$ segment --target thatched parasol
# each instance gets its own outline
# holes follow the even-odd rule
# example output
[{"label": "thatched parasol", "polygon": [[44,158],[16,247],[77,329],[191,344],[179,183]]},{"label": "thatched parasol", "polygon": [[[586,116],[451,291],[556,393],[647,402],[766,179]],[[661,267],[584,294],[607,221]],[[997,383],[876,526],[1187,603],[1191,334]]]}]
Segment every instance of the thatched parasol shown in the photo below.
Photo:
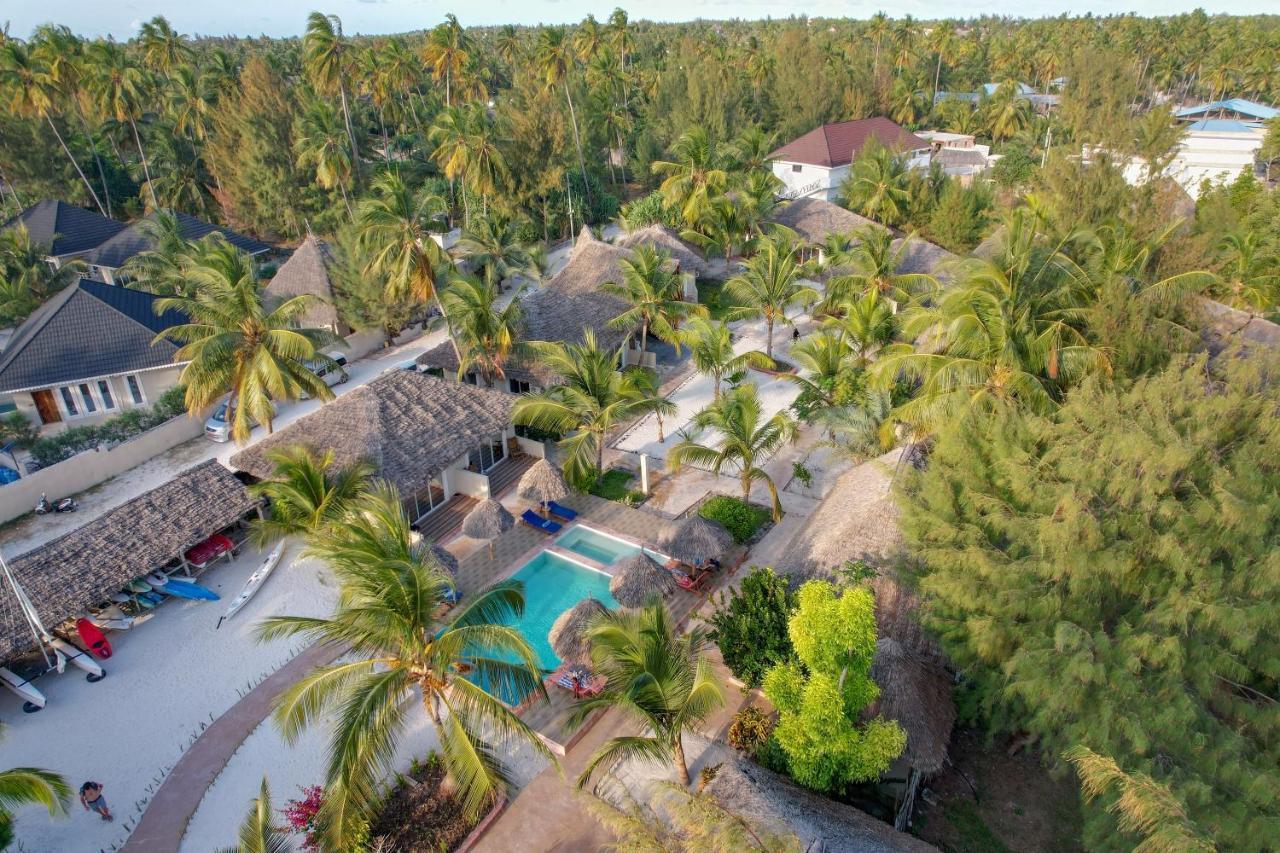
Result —
[{"label": "thatched parasol", "polygon": [[677,585],[670,572],[643,552],[625,558],[618,564],[610,583],[610,591],[616,600],[625,607],[641,607],[653,595],[664,595],[676,589]]},{"label": "thatched parasol", "polygon": [[591,623],[599,616],[608,612],[607,608],[599,601],[592,597],[588,597],[560,615],[556,620],[549,632],[548,638],[554,651],[562,660],[574,663],[590,663],[590,644],[586,632]]},{"label": "thatched parasol", "polygon": [[722,525],[695,514],[685,521],[664,544],[663,551],[683,563],[696,566],[711,558],[720,558],[733,544],[733,537]]},{"label": "thatched parasol", "polygon": [[562,474],[557,468],[544,458],[537,461],[526,471],[519,482],[518,493],[524,498],[536,501],[540,508],[547,502],[560,500],[568,496],[571,492]]},{"label": "thatched parasol", "polygon": [[456,577],[459,566],[459,562],[456,556],[443,547],[437,544],[431,544],[428,549],[432,557],[451,575]]},{"label": "thatched parasol", "polygon": [[911,767],[927,776],[939,772],[947,758],[949,741],[956,714],[952,693],[953,684],[946,671],[935,662],[909,648],[891,637],[881,636],[878,640],[870,674],[881,690],[876,703],[867,711],[898,722],[907,735],[907,746],[904,754]]},{"label": "thatched parasol", "polygon": [[490,498],[478,503],[464,519],[462,525],[462,533],[471,538],[488,540],[491,557],[493,553],[493,539],[514,527],[514,519],[510,512],[497,500]]}]

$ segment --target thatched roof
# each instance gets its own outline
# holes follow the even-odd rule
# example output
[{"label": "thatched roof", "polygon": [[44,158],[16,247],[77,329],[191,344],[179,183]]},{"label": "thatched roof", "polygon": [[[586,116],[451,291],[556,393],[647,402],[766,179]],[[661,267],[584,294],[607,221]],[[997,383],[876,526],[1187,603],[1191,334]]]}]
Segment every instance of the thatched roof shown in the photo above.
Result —
[{"label": "thatched roof", "polygon": [[452,575],[456,577],[459,569],[459,560],[454,554],[439,544],[431,544],[428,550],[437,562]]},{"label": "thatched roof", "polygon": [[499,502],[490,498],[477,504],[465,517],[462,524],[462,533],[470,538],[479,539],[492,539],[509,530],[514,526],[514,516]]},{"label": "thatched roof", "polygon": [[708,272],[706,261],[694,247],[680,238],[673,230],[659,223],[654,223],[627,234],[617,240],[617,245],[631,250],[642,244],[647,244],[666,252],[677,262],[680,271],[693,273],[697,278],[705,277]]},{"label": "thatched roof", "polygon": [[897,272],[902,273],[925,273],[933,275],[946,275],[948,264],[960,260],[958,256],[941,247],[927,241],[917,236],[896,239],[892,245],[892,251],[897,252],[906,244]]},{"label": "thatched roof", "polygon": [[[456,350],[451,342],[446,340],[417,357],[416,363],[427,368],[435,368],[443,371],[443,379],[456,380],[459,363]],[[512,361],[504,366],[504,374],[506,378],[527,382],[540,386],[546,384],[547,372],[534,362],[524,363]],[[499,387],[503,387],[507,384],[500,379],[495,384]]]},{"label": "thatched roof", "polygon": [[[912,836],[895,830],[889,825],[853,807],[799,787],[784,777],[743,758],[733,751],[719,744],[710,744],[701,760],[704,765],[719,764],[718,772],[704,789],[730,812],[741,815],[776,833],[790,833],[799,838],[803,849],[828,853],[924,853],[937,850],[933,846]],[[700,748],[690,741],[702,739],[696,735],[685,735],[686,750],[696,754]]]},{"label": "thatched roof", "polygon": [[334,262],[331,250],[327,243],[309,233],[305,240],[279,269],[264,290],[265,295],[283,300],[301,295],[317,297],[299,319],[299,324],[305,327],[336,328],[339,324],[339,319],[334,303],[334,290],[332,285],[331,270]]},{"label": "thatched roof", "polygon": [[[9,561],[12,571],[49,629],[82,615],[88,607],[99,604],[130,581],[161,566],[209,536],[235,523],[258,503],[239,480],[216,460],[210,460],[131,500],[59,538]],[[0,660],[32,647],[33,637],[19,613],[8,585],[0,582]]]},{"label": "thatched roof", "polygon": [[[880,639],[872,672],[885,695],[880,709],[885,717],[897,720],[908,734],[907,756],[912,766],[926,774],[936,772],[945,760],[955,712],[951,696],[952,681],[946,669],[946,661],[936,644],[920,627],[917,598],[885,571],[871,582],[876,596],[876,617]],[[786,557],[777,566],[778,572],[802,579],[833,576],[833,570],[850,560],[864,560],[881,567],[902,548],[897,505],[891,490],[892,476],[902,451],[897,450],[860,465],[840,477],[831,491],[791,541]]]},{"label": "thatched roof", "polygon": [[697,565],[709,558],[720,558],[733,544],[733,537],[720,523],[703,518],[700,514],[694,514],[681,524],[674,533],[663,542],[661,551],[689,565]]},{"label": "thatched roof", "polygon": [[772,221],[796,231],[807,243],[815,244],[822,243],[830,235],[850,235],[866,227],[885,229],[882,225],[825,200],[813,198],[799,198],[781,206],[772,217]]},{"label": "thatched roof", "polygon": [[518,493],[521,497],[541,503],[560,500],[569,496],[571,492],[560,470],[545,458],[535,461],[522,476],[518,484]]},{"label": "thatched roof", "polygon": [[677,585],[670,572],[643,552],[623,558],[614,568],[614,572],[610,585],[610,592],[619,603],[625,607],[642,607],[650,597],[656,595],[663,596],[675,590]]},{"label": "thatched roof", "polygon": [[509,427],[514,395],[445,380],[410,371],[395,370],[347,393],[231,458],[232,467],[263,479],[272,476],[275,468],[267,456],[274,451],[298,445],[320,452],[333,449],[336,467],[344,467],[358,460],[371,461],[379,475],[393,483],[405,497],[425,489],[431,477],[474,448]]},{"label": "thatched roof", "polygon": [[609,611],[604,604],[591,596],[582,600],[559,616],[549,631],[548,638],[553,650],[564,661],[576,663],[586,663],[590,661],[590,643],[585,633],[595,618]]}]

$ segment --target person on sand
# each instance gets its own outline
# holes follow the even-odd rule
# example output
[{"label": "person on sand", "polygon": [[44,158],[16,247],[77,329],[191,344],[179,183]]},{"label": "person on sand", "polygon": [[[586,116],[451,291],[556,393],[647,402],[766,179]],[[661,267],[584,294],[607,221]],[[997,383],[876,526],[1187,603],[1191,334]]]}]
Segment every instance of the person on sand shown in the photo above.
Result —
[{"label": "person on sand", "polygon": [[91,809],[99,813],[103,821],[113,821],[113,817],[110,812],[103,794],[103,784],[87,780],[79,789],[79,798],[86,811]]}]

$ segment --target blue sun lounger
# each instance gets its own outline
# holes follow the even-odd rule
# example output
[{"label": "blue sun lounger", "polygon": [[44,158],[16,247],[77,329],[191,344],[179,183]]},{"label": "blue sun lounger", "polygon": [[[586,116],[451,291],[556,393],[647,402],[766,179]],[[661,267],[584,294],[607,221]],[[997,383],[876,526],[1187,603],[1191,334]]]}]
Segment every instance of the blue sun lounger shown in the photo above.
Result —
[{"label": "blue sun lounger", "polygon": [[568,522],[576,519],[577,513],[575,510],[559,504],[554,501],[549,501],[544,504],[544,508],[551,514]]},{"label": "blue sun lounger", "polygon": [[547,534],[553,534],[558,532],[562,529],[562,525],[548,519],[544,519],[531,509],[526,509],[522,514],[521,519],[524,523]]}]

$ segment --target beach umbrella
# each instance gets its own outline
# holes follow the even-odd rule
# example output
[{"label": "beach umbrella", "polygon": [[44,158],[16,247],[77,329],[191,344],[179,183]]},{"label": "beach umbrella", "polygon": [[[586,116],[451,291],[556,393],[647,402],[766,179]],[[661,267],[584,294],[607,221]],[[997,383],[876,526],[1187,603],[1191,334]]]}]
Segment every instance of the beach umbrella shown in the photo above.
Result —
[{"label": "beach umbrella", "polygon": [[623,559],[617,564],[610,585],[610,591],[616,600],[625,607],[640,607],[653,595],[664,595],[676,589],[677,585],[670,571],[656,562],[642,551]]},{"label": "beach umbrella", "polygon": [[452,576],[456,578],[459,566],[458,558],[442,546],[435,544],[429,546],[428,551],[438,564],[448,572]]},{"label": "beach umbrella", "polygon": [[662,551],[683,563],[695,566],[710,558],[720,558],[733,544],[733,537],[722,525],[696,514],[686,520],[664,544]]},{"label": "beach umbrella", "polygon": [[503,533],[513,528],[515,521],[510,512],[497,500],[490,498],[478,503],[464,519],[462,525],[462,533],[471,538],[488,540],[490,554],[493,555],[493,540]]},{"label": "beach umbrella", "polygon": [[608,611],[602,603],[593,597],[588,597],[560,615],[549,631],[548,639],[554,651],[562,660],[573,663],[590,663],[590,645],[587,630],[595,619]]},{"label": "beach umbrella", "polygon": [[550,501],[557,501],[569,496],[571,492],[560,470],[544,458],[537,461],[522,476],[518,486],[518,493],[524,498],[535,501],[541,506]]}]

